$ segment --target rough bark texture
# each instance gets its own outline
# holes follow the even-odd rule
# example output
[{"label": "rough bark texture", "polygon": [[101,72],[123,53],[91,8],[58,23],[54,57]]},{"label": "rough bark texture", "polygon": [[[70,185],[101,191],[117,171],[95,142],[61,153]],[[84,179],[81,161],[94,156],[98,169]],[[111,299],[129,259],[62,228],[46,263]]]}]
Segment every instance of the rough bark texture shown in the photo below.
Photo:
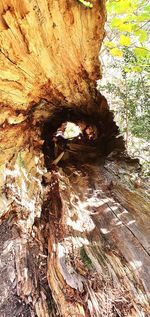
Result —
[{"label": "rough bark texture", "polygon": [[[58,316],[69,317],[131,316],[146,317],[150,315],[149,302],[150,286],[149,257],[150,249],[148,192],[146,180],[141,178],[138,163],[129,159],[125,154],[123,140],[117,137],[118,131],[105,99],[96,89],[96,80],[101,76],[98,58],[99,51],[104,35],[105,1],[93,0],[93,9],[87,9],[76,0],[1,0],[0,7],[0,100],[1,104],[0,123],[0,169],[1,173],[0,184],[1,193],[0,198],[0,252],[1,256],[0,267],[0,316],[14,317],[53,317]],[[68,120],[75,122],[82,120],[97,127],[98,133],[97,141],[84,145],[77,142],[68,144],[66,159],[60,160],[57,165],[52,164],[55,157],[53,135],[61,124]]]}]

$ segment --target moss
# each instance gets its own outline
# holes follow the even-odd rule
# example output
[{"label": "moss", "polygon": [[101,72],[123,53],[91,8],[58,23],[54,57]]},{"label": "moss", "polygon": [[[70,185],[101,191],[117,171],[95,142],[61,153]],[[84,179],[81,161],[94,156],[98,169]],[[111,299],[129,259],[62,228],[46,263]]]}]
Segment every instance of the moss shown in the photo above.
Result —
[{"label": "moss", "polygon": [[88,269],[92,267],[92,262],[90,258],[88,256],[84,248],[84,246],[82,246],[80,250],[80,255],[81,259],[84,264]]},{"label": "moss", "polygon": [[23,167],[25,167],[24,162],[22,155],[22,154],[20,151],[18,154],[18,164],[20,168]]}]

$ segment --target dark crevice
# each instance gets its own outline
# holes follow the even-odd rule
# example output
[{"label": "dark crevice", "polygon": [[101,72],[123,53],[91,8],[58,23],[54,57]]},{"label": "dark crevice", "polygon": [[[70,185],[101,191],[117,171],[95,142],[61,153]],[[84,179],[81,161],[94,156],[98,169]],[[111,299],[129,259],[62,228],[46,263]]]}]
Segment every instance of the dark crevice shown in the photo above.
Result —
[{"label": "dark crevice", "polygon": [[[53,163],[56,159],[56,164],[63,165],[67,163],[86,163],[90,161],[95,162],[101,161],[101,157],[102,158],[106,157],[111,151],[116,150],[122,151],[124,147],[122,138],[115,138],[118,134],[118,128],[113,121],[112,113],[106,117],[104,123],[104,118],[101,118],[100,114],[94,113],[88,115],[81,111],[72,109],[68,109],[64,108],[66,109],[61,109],[53,113],[53,114],[48,120],[43,123],[42,128],[42,137],[44,141],[43,147],[43,151],[45,160],[45,164],[48,170],[52,168]],[[69,138],[66,140],[63,135],[56,132],[62,130],[62,126],[63,126],[68,122],[70,122],[77,125],[79,128],[83,128],[80,137]],[[91,136],[93,131],[93,137]],[[58,158],[58,163],[57,160],[57,156]]]}]

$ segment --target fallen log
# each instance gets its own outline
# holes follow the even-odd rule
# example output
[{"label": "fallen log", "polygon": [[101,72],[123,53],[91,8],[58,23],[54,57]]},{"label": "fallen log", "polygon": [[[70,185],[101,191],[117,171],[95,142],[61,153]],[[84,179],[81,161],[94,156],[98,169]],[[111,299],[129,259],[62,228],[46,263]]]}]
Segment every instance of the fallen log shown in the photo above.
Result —
[{"label": "fallen log", "polygon": [[[150,287],[149,262],[149,208],[148,183],[142,176],[138,162],[129,158],[126,153],[123,140],[119,135],[119,130],[113,120],[113,115],[109,110],[106,99],[96,90],[96,81],[100,76],[99,51],[104,35],[104,25],[106,17],[105,2],[94,0],[92,9],[87,8],[75,0],[24,0],[20,1],[6,0],[0,4],[0,100],[1,104],[0,121],[0,169],[1,173],[0,186],[0,245],[1,263],[0,280],[1,284],[0,295],[0,316],[44,317],[131,316],[146,317],[150,315],[149,300]],[[96,126],[97,133],[96,140],[76,140],[67,141],[64,157],[55,157],[55,147],[53,136],[62,124],[68,121],[77,124],[82,121],[85,126]]]}]

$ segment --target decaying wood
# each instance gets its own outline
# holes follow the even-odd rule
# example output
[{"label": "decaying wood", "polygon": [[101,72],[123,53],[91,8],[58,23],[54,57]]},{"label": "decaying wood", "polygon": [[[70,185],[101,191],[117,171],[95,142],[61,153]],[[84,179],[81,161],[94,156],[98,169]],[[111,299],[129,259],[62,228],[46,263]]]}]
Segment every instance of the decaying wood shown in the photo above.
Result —
[{"label": "decaying wood", "polygon": [[[87,9],[76,0],[5,0],[0,2],[0,101],[1,105],[0,120],[0,223],[0,284],[0,316],[14,317],[98,317],[113,316],[148,317],[150,313],[149,305],[150,283],[150,241],[148,184],[142,177],[138,163],[128,158],[125,152],[123,140],[117,136],[118,131],[105,99],[96,89],[96,81],[100,76],[100,67],[98,59],[99,50],[104,36],[105,8],[105,1],[93,0],[93,9]],[[81,143],[76,140],[69,143],[64,152],[64,156],[55,158],[53,136],[62,123],[68,121],[76,122],[80,120],[87,125],[96,126],[98,132],[97,139],[92,143]],[[140,178],[139,187],[135,184]]]},{"label": "decaying wood", "polygon": [[[67,166],[63,171],[59,169],[54,173],[49,186],[52,187],[50,198],[51,202],[51,209],[55,213],[50,216],[50,232],[54,234],[55,239],[53,241],[49,236],[49,282],[53,290],[56,302],[60,305],[64,316],[70,316],[80,314],[84,316],[117,316],[140,316],[147,312],[147,317],[149,312],[149,261],[149,234],[148,230],[149,214],[148,204],[142,206],[141,216],[136,219],[136,212],[140,199],[133,186],[130,178],[126,173],[124,164],[118,161],[117,172],[117,177],[113,176],[113,185],[110,186],[110,174],[111,168],[116,168],[117,163],[107,161],[105,167],[89,164],[82,165],[78,170],[76,166]],[[126,188],[119,200],[119,187],[121,187],[123,181],[122,170],[128,180],[127,184],[132,186],[132,189]],[[64,303],[64,297],[71,301],[72,305],[69,303],[66,310]],[[136,198],[134,202],[134,208],[130,208],[130,199],[133,200],[132,196]],[[146,218],[144,222],[148,224],[143,227],[142,218]],[[61,222],[60,220],[60,209],[62,213]],[[120,181],[117,179],[120,175]],[[58,193],[56,197],[54,193]],[[127,205],[126,209],[123,205]],[[61,280],[59,275],[61,272]]]}]

